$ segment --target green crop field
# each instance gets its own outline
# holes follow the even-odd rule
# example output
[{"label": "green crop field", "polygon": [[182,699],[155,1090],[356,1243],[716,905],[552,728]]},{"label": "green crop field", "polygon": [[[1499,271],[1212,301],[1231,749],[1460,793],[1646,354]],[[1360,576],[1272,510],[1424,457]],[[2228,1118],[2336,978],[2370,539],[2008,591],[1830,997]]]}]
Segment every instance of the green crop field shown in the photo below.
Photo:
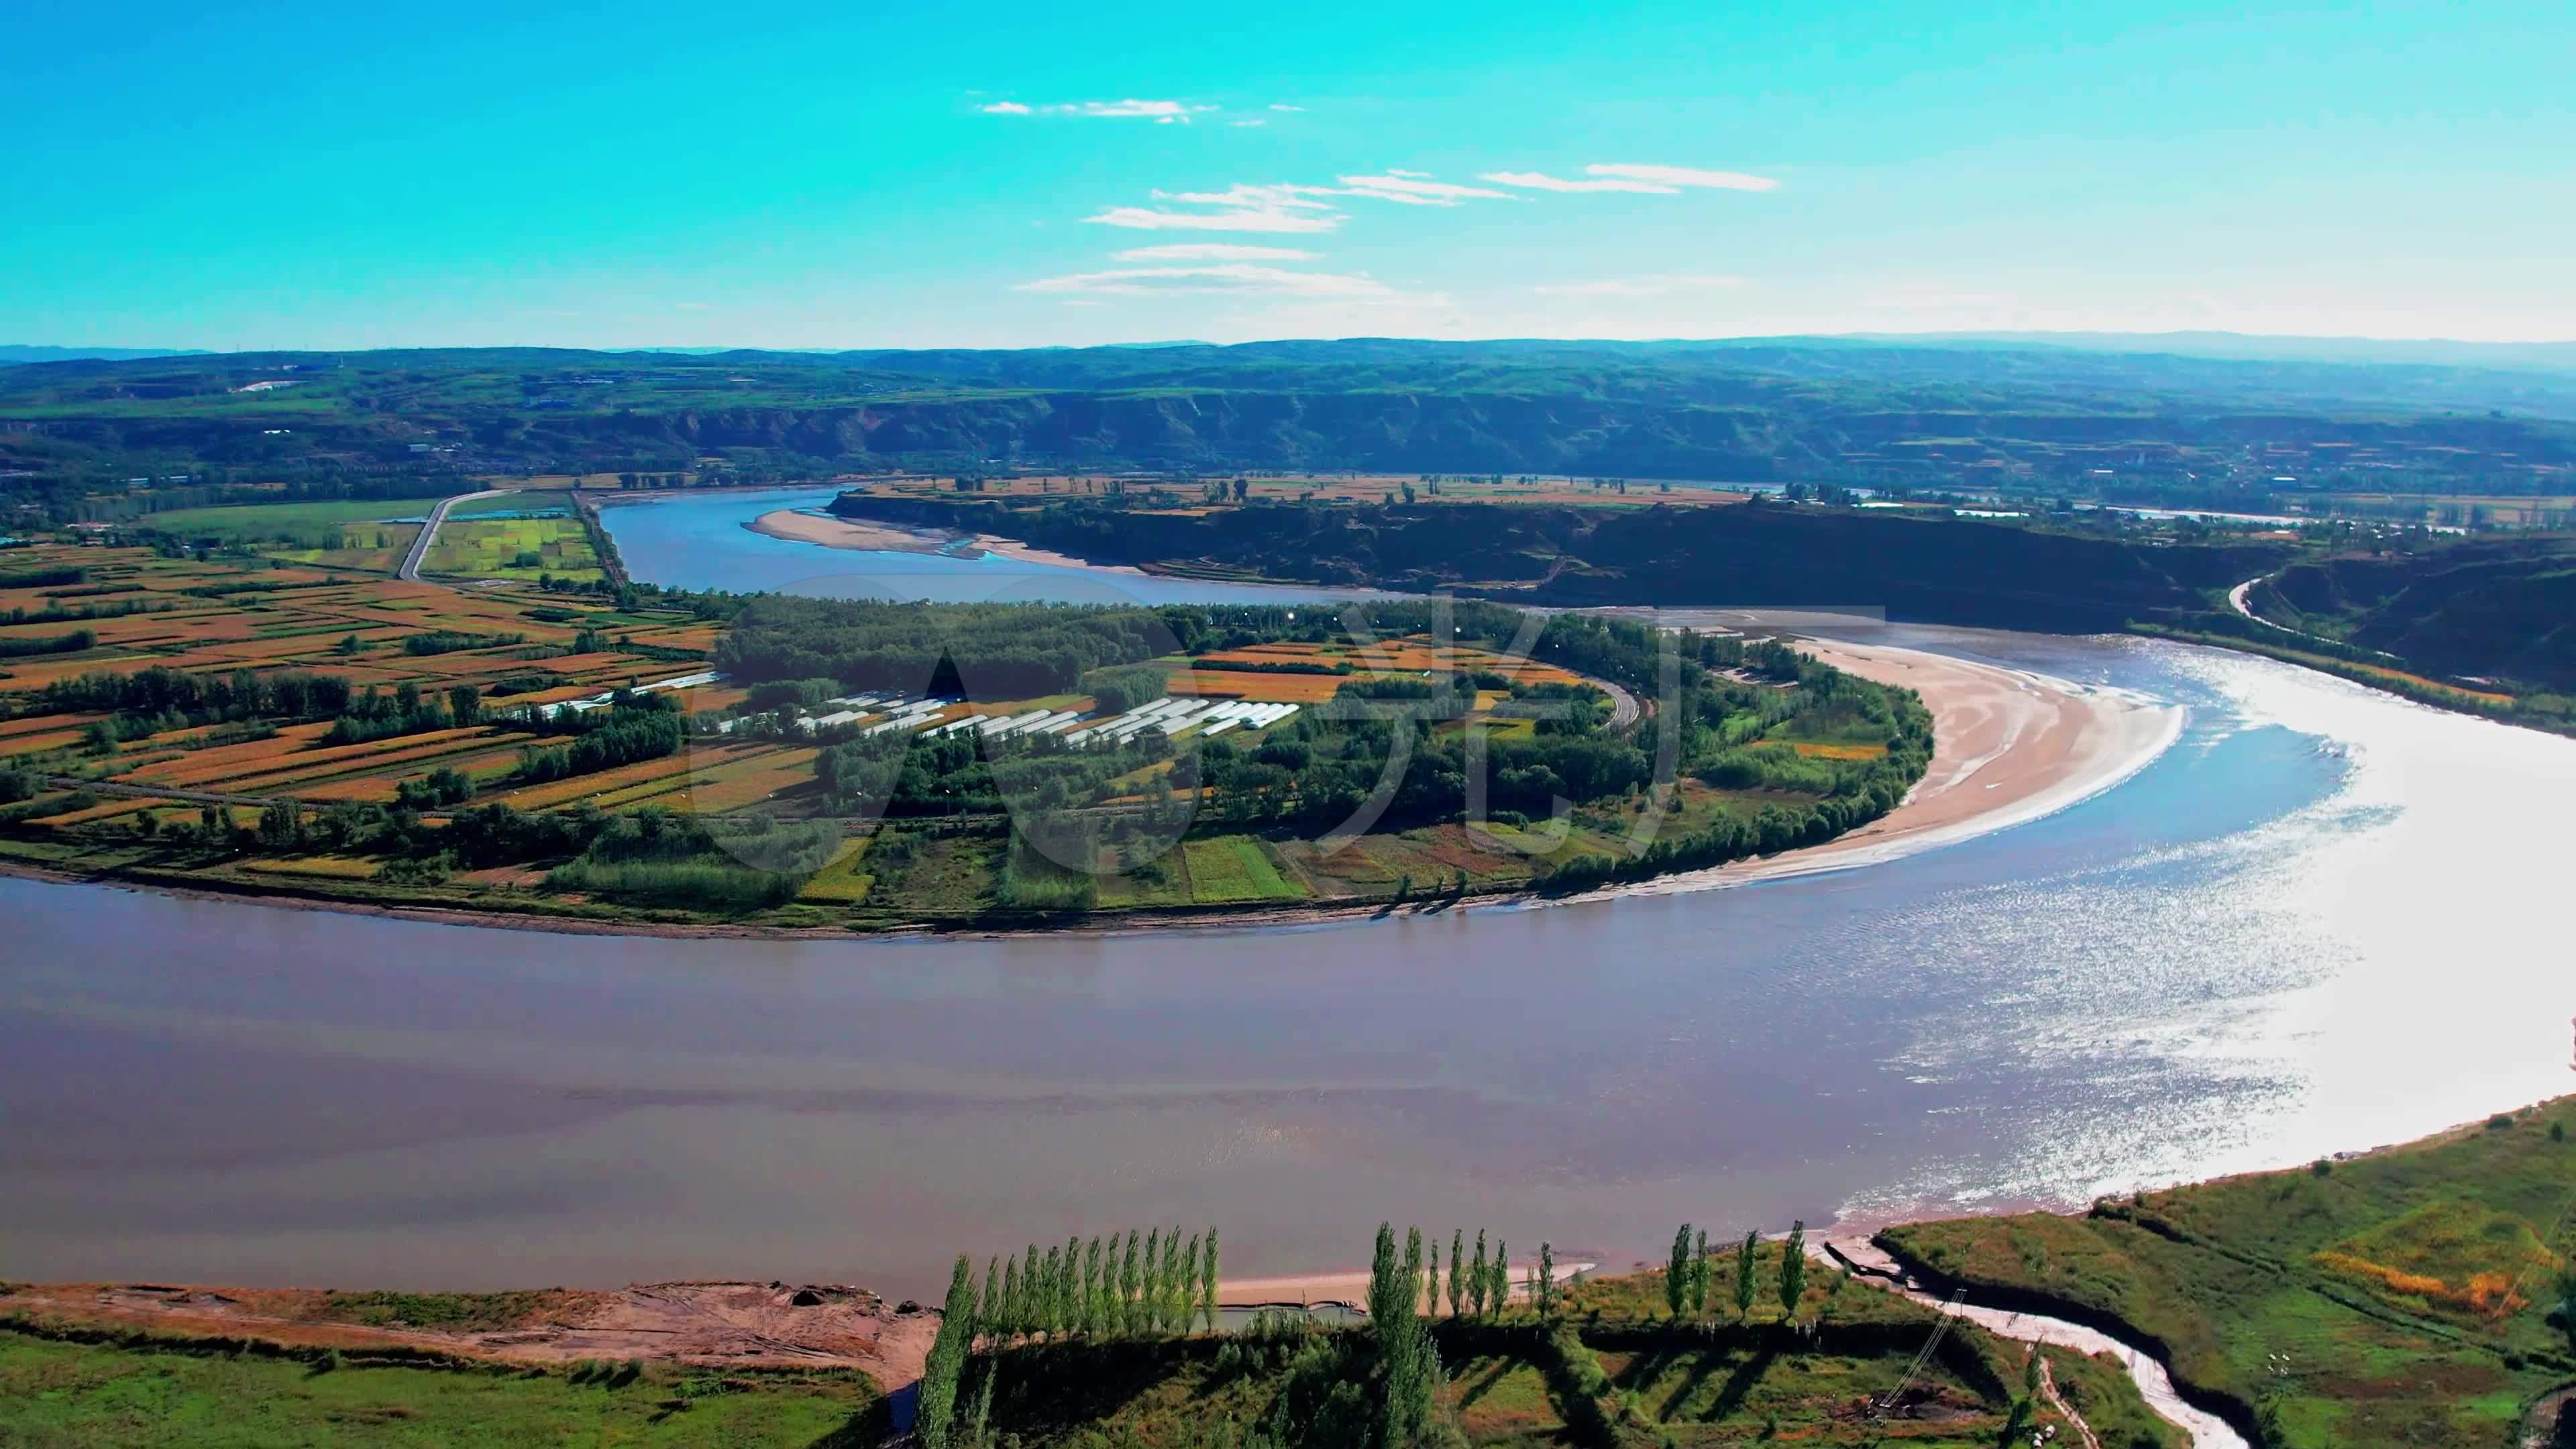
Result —
[{"label": "green crop field", "polygon": [[422,568],[428,574],[532,581],[544,575],[583,582],[600,576],[599,561],[579,521],[568,517],[476,520],[452,517],[441,527]]},{"label": "green crop field", "polygon": [[1304,893],[1284,880],[1257,840],[1243,835],[1185,841],[1184,852],[1188,860],[1192,898],[1202,905],[1302,899]]},{"label": "green crop field", "polygon": [[188,540],[212,539],[230,542],[264,542],[282,539],[304,539],[334,533],[345,525],[424,519],[438,501],[437,497],[394,500],[305,502],[193,508],[143,515],[138,525]]}]

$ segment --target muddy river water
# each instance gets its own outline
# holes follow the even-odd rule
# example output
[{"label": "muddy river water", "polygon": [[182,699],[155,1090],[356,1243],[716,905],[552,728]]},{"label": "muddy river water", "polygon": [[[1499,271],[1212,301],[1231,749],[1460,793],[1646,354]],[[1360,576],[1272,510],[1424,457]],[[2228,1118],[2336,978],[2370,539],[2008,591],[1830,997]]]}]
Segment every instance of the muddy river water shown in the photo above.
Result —
[{"label": "muddy river water", "polygon": [[684,1277],[828,1278],[925,1293],[951,1257],[1156,1221],[1221,1225],[1230,1272],[1284,1272],[1357,1263],[1379,1219],[1476,1229],[1613,1266],[1656,1254],[1677,1221],[1744,1226],[2048,1202],[2386,1143],[2566,1090],[2576,990],[2563,928],[2576,743],[2436,712],[2264,660],[2149,642],[1891,627],[1868,637],[2164,697],[2190,710],[2178,742],[2126,783],[2043,819],[1860,870],[1694,893],[1255,930],[904,941],[669,940],[496,930],[0,879],[0,1275],[470,1288]]}]

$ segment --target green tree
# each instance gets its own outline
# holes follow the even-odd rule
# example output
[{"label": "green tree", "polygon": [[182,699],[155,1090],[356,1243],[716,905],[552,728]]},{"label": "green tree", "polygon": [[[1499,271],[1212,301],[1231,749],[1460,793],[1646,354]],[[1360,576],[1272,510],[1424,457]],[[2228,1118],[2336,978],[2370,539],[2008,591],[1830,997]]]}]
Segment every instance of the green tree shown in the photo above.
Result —
[{"label": "green tree", "polygon": [[1004,1275],[1002,1295],[1003,1307],[996,1321],[997,1330],[1006,1335],[1015,1335],[1022,1332],[1025,1318],[1021,1281],[1016,1257],[1004,1261]]},{"label": "green tree", "polygon": [[1170,1332],[1175,1325],[1173,1310],[1175,1287],[1180,1278],[1179,1252],[1180,1248],[1179,1228],[1176,1224],[1163,1238],[1164,1253],[1155,1305],[1157,1331]]},{"label": "green tree", "polygon": [[1688,1307],[1690,1286],[1693,1275],[1690,1256],[1693,1229],[1686,1223],[1678,1227],[1668,1258],[1665,1291],[1669,1313],[1675,1319],[1681,1318]]},{"label": "green tree", "polygon": [[1389,1322],[1394,1313],[1395,1277],[1397,1263],[1395,1242],[1390,1222],[1381,1222],[1373,1250],[1371,1274],[1366,1307],[1373,1326]]},{"label": "green tree", "polygon": [[1498,1238],[1492,1270],[1492,1280],[1488,1292],[1488,1311],[1498,1316],[1507,1309],[1511,1286],[1507,1242]]},{"label": "green tree", "polygon": [[1485,1230],[1480,1229],[1477,1241],[1473,1266],[1468,1284],[1468,1304],[1471,1312],[1479,1318],[1484,1315],[1491,1280]]},{"label": "green tree", "polygon": [[1436,1317],[1441,1294],[1441,1280],[1439,1250],[1435,1237],[1426,1243],[1426,1290],[1428,1302],[1425,1312]]},{"label": "green tree", "polygon": [[1217,1230],[1211,1225],[1205,1235],[1200,1274],[1201,1302],[1206,1330],[1214,1332],[1217,1324],[1218,1294],[1220,1281],[1219,1242]]},{"label": "green tree", "polygon": [[1102,1241],[1095,1235],[1085,1244],[1080,1288],[1081,1304],[1081,1328],[1087,1334],[1096,1333],[1104,1325],[1100,1289],[1101,1255]]},{"label": "green tree", "polygon": [[1005,1319],[1003,1274],[999,1258],[988,1258],[977,1318],[981,1330],[989,1334],[998,1333]]},{"label": "green tree", "polygon": [[1552,1243],[1543,1240],[1539,1258],[1535,1293],[1540,1318],[1543,1323],[1552,1319],[1555,1300],[1555,1282]]},{"label": "green tree", "polygon": [[1050,1247],[1046,1252],[1041,1273],[1040,1326],[1050,1337],[1061,1335],[1064,1326],[1063,1319],[1062,1267],[1060,1250]]},{"label": "green tree", "polygon": [[1062,1260],[1062,1273],[1059,1287],[1062,1327],[1068,1334],[1082,1327],[1082,1285],[1080,1273],[1080,1242],[1078,1237],[1068,1237]]},{"label": "green tree", "polygon": [[940,1326],[926,1360],[918,1393],[916,1427],[925,1449],[946,1449],[952,1442],[952,1424],[960,1378],[975,1331],[975,1290],[969,1258],[960,1253],[955,1262]]},{"label": "green tree", "polygon": [[1734,1296],[1740,1320],[1749,1319],[1750,1311],[1758,1295],[1755,1260],[1758,1232],[1749,1230],[1737,1252],[1735,1288]]},{"label": "green tree", "polygon": [[1199,1259],[1202,1248],[1202,1236],[1194,1234],[1190,1239],[1180,1263],[1180,1271],[1176,1274],[1172,1290],[1172,1320],[1174,1331],[1186,1334],[1190,1328],[1192,1302],[1196,1296],[1200,1271]]},{"label": "green tree", "polygon": [[1806,1259],[1803,1249],[1804,1239],[1803,1220],[1797,1220],[1785,1244],[1779,1280],[1779,1294],[1785,1321],[1794,1319],[1805,1283]]},{"label": "green tree", "polygon": [[1136,1307],[1141,1290],[1138,1234],[1132,1227],[1126,1235],[1120,1275],[1120,1325],[1123,1331],[1132,1334],[1141,1329]]},{"label": "green tree", "polygon": [[1148,1231],[1143,1252],[1142,1275],[1136,1307],[1137,1316],[1136,1331],[1146,1334],[1155,1331],[1159,1326],[1154,1315],[1154,1305],[1159,1301],[1161,1248],[1161,1233],[1159,1227]]},{"label": "green tree", "polygon": [[1705,1228],[1697,1231],[1692,1262],[1691,1312],[1696,1316],[1706,1315],[1708,1298],[1712,1269]]},{"label": "green tree", "polygon": [[1453,1231],[1447,1293],[1449,1312],[1453,1318],[1460,1315],[1463,1303],[1465,1263],[1463,1229]]}]

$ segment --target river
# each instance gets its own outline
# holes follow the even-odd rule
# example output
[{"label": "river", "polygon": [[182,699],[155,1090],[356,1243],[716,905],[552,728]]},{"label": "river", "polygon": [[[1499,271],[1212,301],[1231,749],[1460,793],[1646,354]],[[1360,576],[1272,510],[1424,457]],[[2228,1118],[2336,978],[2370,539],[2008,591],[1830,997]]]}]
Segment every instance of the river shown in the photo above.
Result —
[{"label": "river", "polygon": [[[514,932],[0,879],[11,948],[0,982],[0,1272],[9,1276],[471,1288],[707,1277],[838,1279],[926,1294],[950,1257],[1153,1222],[1221,1225],[1231,1273],[1287,1272],[1357,1263],[1379,1219],[1470,1228],[1613,1266],[1656,1255],[1684,1218],[1719,1229],[2087,1197],[2390,1142],[2565,1090],[2576,978],[2565,969],[2563,828],[2576,804],[2576,743],[2427,709],[2263,659],[2149,641],[1892,627],[1854,634],[2177,700],[2191,710],[2179,742],[2126,784],[2041,820],[1866,869],[1697,893],[1262,930],[924,941],[690,941]],[[838,558],[733,528],[812,577],[853,572]],[[695,582],[756,572],[703,537]]]}]

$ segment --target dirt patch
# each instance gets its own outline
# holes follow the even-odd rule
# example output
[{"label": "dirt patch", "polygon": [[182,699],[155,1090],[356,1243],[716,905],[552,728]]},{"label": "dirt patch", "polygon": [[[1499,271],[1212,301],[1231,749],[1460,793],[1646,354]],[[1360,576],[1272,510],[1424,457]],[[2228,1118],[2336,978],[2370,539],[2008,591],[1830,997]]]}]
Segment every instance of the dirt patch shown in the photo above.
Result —
[{"label": "dirt patch", "polygon": [[[0,1313],[89,1326],[135,1328],[181,1336],[233,1335],[300,1347],[329,1347],[352,1351],[401,1346],[493,1361],[536,1365],[635,1359],[764,1368],[849,1368],[866,1372],[888,1391],[917,1379],[939,1320],[935,1311],[888,1306],[872,1292],[844,1285],[726,1282],[636,1284],[614,1292],[554,1291],[509,1295],[508,1313],[462,1315],[457,1326],[418,1326],[402,1321],[396,1295],[372,1295],[363,1315],[351,1313],[347,1296],[312,1290],[255,1290],[155,1284],[19,1285],[0,1295]],[[420,1317],[437,1319],[450,1295],[420,1295]]]}]

